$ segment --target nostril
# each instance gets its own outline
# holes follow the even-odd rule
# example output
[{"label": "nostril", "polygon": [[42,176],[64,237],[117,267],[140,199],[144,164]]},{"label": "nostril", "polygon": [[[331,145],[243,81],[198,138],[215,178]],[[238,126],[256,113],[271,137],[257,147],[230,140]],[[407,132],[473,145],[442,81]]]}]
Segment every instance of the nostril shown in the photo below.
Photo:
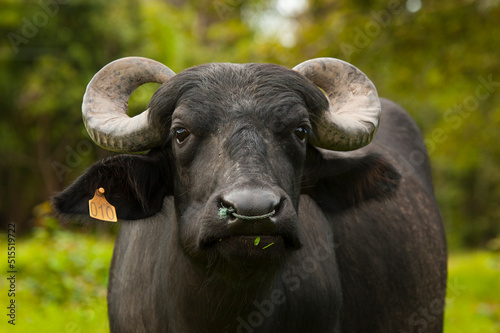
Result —
[{"label": "nostril", "polygon": [[237,218],[233,215],[235,213],[235,209],[230,205],[231,204],[225,203],[221,200],[219,206],[219,211],[218,213],[219,219],[223,220],[227,218],[233,219]]}]

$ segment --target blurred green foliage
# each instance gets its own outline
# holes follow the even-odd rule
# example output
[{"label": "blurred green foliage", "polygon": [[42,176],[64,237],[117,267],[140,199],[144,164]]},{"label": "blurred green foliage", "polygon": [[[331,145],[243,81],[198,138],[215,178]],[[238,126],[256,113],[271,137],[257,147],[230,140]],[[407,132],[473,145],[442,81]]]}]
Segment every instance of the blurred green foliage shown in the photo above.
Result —
[{"label": "blurred green foliage", "polygon": [[[95,73],[107,63],[124,56],[144,56],[160,61],[177,72],[195,65],[210,62],[271,62],[291,67],[309,58],[328,56],[349,61],[366,73],[376,85],[380,95],[395,100],[410,112],[424,133],[433,168],[436,193],[447,228],[450,247],[483,246],[500,249],[500,93],[500,58],[497,53],[500,40],[500,0],[458,0],[424,1],[419,9],[419,0],[337,0],[246,0],[112,0],[0,0],[0,204],[0,224],[4,229],[9,221],[16,221],[19,230],[28,233],[29,239],[20,240],[17,247],[18,285],[18,332],[107,332],[106,290],[113,239],[108,233],[74,233],[58,230],[47,203],[49,196],[67,186],[93,162],[109,154],[94,145],[84,130],[80,109],[86,85]],[[445,332],[500,332],[500,265],[498,253],[481,252],[451,254]],[[148,84],[135,91],[130,100],[130,115],[141,112],[158,85]],[[6,304],[6,294],[1,292],[0,304]],[[6,248],[5,237],[0,237],[0,248]],[[0,290],[6,290],[6,281],[1,279]],[[7,272],[6,263],[1,263],[0,269]]]},{"label": "blurred green foliage", "polygon": [[[500,114],[500,58],[497,53],[500,42],[500,2],[496,0],[447,0],[439,1],[395,0],[388,1],[264,0],[147,0],[89,0],[1,0],[0,13],[0,151],[0,224],[5,227],[8,221],[16,221],[21,230],[27,231],[39,222],[33,208],[70,183],[93,162],[109,154],[94,145],[86,134],[81,120],[80,107],[85,87],[93,75],[107,63],[121,57],[136,55],[152,58],[164,63],[177,72],[194,65],[209,62],[272,62],[291,67],[309,58],[325,56],[347,60],[365,72],[377,86],[380,95],[394,100],[404,106],[414,117],[424,133],[433,165],[436,192],[448,232],[450,246],[482,246],[500,234]],[[135,114],[144,109],[156,86],[150,85],[135,92],[130,101],[130,114]]]},{"label": "blurred green foliage", "polygon": [[[52,220],[47,228],[34,228],[31,238],[18,240],[16,244],[16,264],[18,272],[16,276],[16,294],[17,314],[15,332],[64,333],[109,332],[107,315],[106,290],[114,238],[103,235],[97,237],[92,233],[75,233],[58,229]],[[500,329],[500,258],[497,253],[482,251],[465,253],[461,252],[451,254],[449,261],[449,272],[445,318],[445,333],[497,333]],[[7,292],[0,292],[0,304],[8,304]],[[7,290],[7,279],[0,279],[0,290]],[[0,237],[0,248],[7,248],[6,237]],[[3,273],[8,270],[7,263],[2,261],[0,269]],[[5,327],[2,321],[0,327]]]},{"label": "blurred green foliage", "polygon": [[[112,237],[102,235],[98,237],[94,234],[76,233],[61,230],[53,219],[46,228],[34,228],[29,239],[16,241],[15,261],[16,275],[15,301],[16,307],[16,326],[11,326],[9,332],[71,333],[90,332],[108,332],[106,295],[108,279],[108,273],[111,260],[113,241]],[[0,281],[0,303],[7,305],[11,298],[4,291],[8,290],[8,280],[3,277]],[[10,270],[5,259],[0,266],[2,273]],[[0,248],[7,249],[6,237],[1,237]],[[0,325],[3,329],[9,326],[4,319]]]},{"label": "blurred green foliage", "polygon": [[447,295],[447,300],[445,314],[445,333],[459,332],[470,333],[496,333],[500,331],[500,257],[498,253],[479,251],[481,252],[461,253],[455,253],[450,256],[449,261],[449,273]]}]

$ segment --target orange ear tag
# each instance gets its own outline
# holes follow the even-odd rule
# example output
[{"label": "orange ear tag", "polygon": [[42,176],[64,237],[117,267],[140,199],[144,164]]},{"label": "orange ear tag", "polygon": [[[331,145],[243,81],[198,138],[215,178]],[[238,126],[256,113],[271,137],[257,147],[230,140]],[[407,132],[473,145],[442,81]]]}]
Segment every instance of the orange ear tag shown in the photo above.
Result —
[{"label": "orange ear tag", "polygon": [[95,191],[94,197],[89,201],[89,215],[93,218],[109,222],[117,222],[117,219],[115,207],[110,204],[106,199],[104,195],[105,190],[101,187]]}]

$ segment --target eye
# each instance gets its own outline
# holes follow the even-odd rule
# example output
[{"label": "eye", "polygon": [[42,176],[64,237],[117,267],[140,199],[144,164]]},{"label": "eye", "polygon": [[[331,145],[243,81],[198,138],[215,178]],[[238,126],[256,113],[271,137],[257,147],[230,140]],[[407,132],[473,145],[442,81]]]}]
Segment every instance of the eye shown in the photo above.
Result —
[{"label": "eye", "polygon": [[174,128],[174,133],[177,143],[180,144],[190,135],[190,133],[187,129],[183,128],[176,128],[175,130]]},{"label": "eye", "polygon": [[300,126],[296,128],[294,134],[303,142],[307,139],[308,133],[309,132],[307,128],[303,126]]}]

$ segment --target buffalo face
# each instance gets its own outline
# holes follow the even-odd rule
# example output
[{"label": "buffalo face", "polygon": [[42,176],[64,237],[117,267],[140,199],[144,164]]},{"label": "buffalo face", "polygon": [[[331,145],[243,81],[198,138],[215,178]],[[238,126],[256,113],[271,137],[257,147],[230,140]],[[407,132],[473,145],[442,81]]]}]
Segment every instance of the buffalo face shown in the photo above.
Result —
[{"label": "buffalo face", "polygon": [[[164,65],[145,58],[124,58],[106,66],[89,82],[82,107],[84,122],[90,135],[96,143],[110,150],[125,152],[150,151],[144,155],[120,155],[98,162],[65,191],[54,198],[54,208],[63,217],[77,217],[88,214],[87,202],[98,187],[105,187],[109,202],[117,208],[118,219],[136,220],[155,215],[162,209],[164,196],[174,196],[175,223],[171,226],[175,240],[184,252],[203,269],[210,268],[226,277],[241,278],[264,271],[272,271],[270,262],[283,262],[289,253],[302,245],[297,211],[303,182],[303,175],[311,145],[328,150],[352,150],[369,144],[377,128],[380,114],[380,104],[375,89],[366,76],[353,66],[335,59],[323,58],[306,61],[292,70],[280,66],[267,64],[209,64],[191,68],[176,75]],[[128,98],[134,89],[147,82],[163,83],[151,99],[148,110],[133,118],[126,116]]]},{"label": "buffalo face", "polygon": [[232,265],[240,264],[247,267],[282,259],[290,250],[300,248],[300,236],[298,232],[297,210],[306,155],[307,137],[312,132],[311,115],[317,114],[321,108],[327,107],[328,101],[321,90],[297,72],[279,66],[254,64],[244,65],[212,64],[193,68],[180,73],[166,83],[155,93],[150,104],[150,120],[158,131],[167,131],[163,128],[168,126],[170,135],[164,145],[170,156],[179,238],[186,253],[206,264],[210,260],[220,263],[228,262]]}]

